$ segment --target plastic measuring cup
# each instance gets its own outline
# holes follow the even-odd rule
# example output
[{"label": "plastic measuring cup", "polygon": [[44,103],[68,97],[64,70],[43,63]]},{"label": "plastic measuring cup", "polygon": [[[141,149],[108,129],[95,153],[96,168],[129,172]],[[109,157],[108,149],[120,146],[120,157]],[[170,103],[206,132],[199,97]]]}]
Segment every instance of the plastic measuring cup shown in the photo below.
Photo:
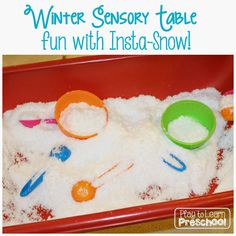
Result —
[{"label": "plastic measuring cup", "polygon": [[[197,148],[201,146],[208,141],[214,132],[215,130],[216,125],[216,121],[215,116],[212,110],[206,105],[198,101],[192,100],[182,100],[176,102],[172,104],[168,107],[167,108],[162,115],[161,121],[161,125],[164,132],[167,137],[173,142],[178,145],[188,149],[193,149]],[[194,142],[190,143],[181,141],[170,135],[168,131],[168,127],[169,123],[176,119],[180,117],[181,116],[186,116],[198,122],[205,127],[208,131],[208,136],[205,138],[196,142]]]},{"label": "plastic measuring cup", "polygon": [[225,121],[229,122],[233,122],[234,120],[234,101],[233,97],[234,93],[234,90],[229,90],[223,94],[223,98],[221,100],[220,112]]},{"label": "plastic measuring cup", "polygon": [[74,90],[76,91],[71,91],[66,93],[62,96],[59,99],[56,104],[54,113],[58,126],[65,135],[78,139],[87,139],[93,137],[97,135],[97,133],[89,134],[91,135],[81,136],[73,133],[66,130],[60,122],[59,123],[60,116],[64,109],[68,107],[71,103],[77,103],[84,102],[92,106],[92,105],[104,109],[106,113],[106,122],[108,122],[108,112],[102,100],[94,94],[87,91],[81,90]]}]

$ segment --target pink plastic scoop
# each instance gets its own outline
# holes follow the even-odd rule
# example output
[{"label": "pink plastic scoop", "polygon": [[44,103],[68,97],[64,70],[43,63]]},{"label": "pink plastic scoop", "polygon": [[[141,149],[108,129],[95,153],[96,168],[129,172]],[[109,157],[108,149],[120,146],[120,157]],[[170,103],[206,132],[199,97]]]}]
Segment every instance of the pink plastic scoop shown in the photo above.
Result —
[{"label": "pink plastic scoop", "polygon": [[33,120],[19,120],[20,123],[24,126],[28,128],[32,128],[37,125],[39,125],[42,121],[46,123],[47,124],[57,124],[56,120],[54,119],[37,119]]},{"label": "pink plastic scoop", "polygon": [[223,94],[224,96],[229,95],[230,95],[234,94],[234,90],[231,90],[227,91]]}]

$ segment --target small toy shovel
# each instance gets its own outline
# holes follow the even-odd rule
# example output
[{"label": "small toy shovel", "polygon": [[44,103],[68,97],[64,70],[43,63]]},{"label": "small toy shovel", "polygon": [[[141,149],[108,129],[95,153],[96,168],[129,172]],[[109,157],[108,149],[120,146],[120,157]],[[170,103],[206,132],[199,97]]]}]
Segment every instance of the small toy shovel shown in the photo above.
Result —
[{"label": "small toy shovel", "polygon": [[42,121],[46,123],[47,124],[57,124],[56,120],[54,119],[37,119],[33,120],[19,120],[20,123],[24,126],[28,128],[33,128],[35,126],[39,125]]},{"label": "small toy shovel", "polygon": [[[45,175],[49,165],[35,174],[34,174],[32,178],[25,184],[20,193],[20,196],[23,197],[27,196],[42,183],[44,179],[44,175]],[[54,147],[51,151],[49,155],[50,157],[54,157],[63,162],[67,160],[71,155],[71,151],[65,146],[63,145],[61,145],[57,147]]]}]

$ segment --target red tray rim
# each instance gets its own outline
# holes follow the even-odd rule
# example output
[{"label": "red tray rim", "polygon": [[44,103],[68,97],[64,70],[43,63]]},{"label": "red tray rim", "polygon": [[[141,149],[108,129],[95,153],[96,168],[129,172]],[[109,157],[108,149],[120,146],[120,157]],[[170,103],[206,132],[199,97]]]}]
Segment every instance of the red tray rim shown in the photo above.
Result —
[{"label": "red tray rim", "polygon": [[[52,68],[56,67],[60,67],[77,64],[83,64],[99,62],[104,62],[109,61],[126,59],[131,58],[148,56],[146,55],[93,55],[89,56],[81,56],[73,58],[68,58],[60,59],[49,61],[45,61],[27,64],[23,64],[10,66],[4,66],[3,69],[3,74],[28,71],[42,69]],[[149,55],[152,56],[154,55]]]},{"label": "red tray rim", "polygon": [[59,219],[51,220],[40,222],[9,226],[3,227],[3,233],[48,233],[57,232],[64,233],[83,232],[105,228],[136,223],[144,222],[153,220],[162,219],[173,217],[175,208],[184,207],[216,207],[215,204],[217,204],[217,207],[233,207],[233,203],[234,191],[226,191],[228,192],[223,192],[204,196],[175,200],[164,202],[131,207],[108,211],[90,214]]},{"label": "red tray rim", "polygon": [[233,55],[221,54],[218,55],[212,54],[203,55],[205,54],[199,54],[183,55],[179,54],[173,55],[156,55],[150,54],[141,55],[143,54],[133,55],[121,55],[117,54],[119,55],[78,55],[78,57],[68,58],[58,59],[50,61],[45,61],[33,63],[16,65],[7,66],[3,66],[2,69],[3,74],[28,71],[42,69],[67,66],[77,64],[83,64],[92,63],[121,60],[125,60],[135,58],[148,57],[146,56],[153,57],[159,56],[164,57],[177,57],[179,56],[184,57],[189,56],[187,57],[202,56],[232,56],[233,58]]}]

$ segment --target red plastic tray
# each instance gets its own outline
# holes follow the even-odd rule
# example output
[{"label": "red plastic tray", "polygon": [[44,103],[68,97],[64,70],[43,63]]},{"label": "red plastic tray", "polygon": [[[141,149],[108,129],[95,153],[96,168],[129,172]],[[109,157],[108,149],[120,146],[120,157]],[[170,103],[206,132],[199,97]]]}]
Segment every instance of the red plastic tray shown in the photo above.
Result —
[{"label": "red plastic tray", "polygon": [[[3,111],[14,108],[16,105],[31,101],[41,101],[45,102],[55,100],[67,91],[79,89],[88,90],[96,94],[102,98],[121,96],[127,98],[140,94],[153,95],[161,99],[169,95],[173,95],[183,91],[190,91],[197,88],[204,88],[210,86],[214,87],[223,92],[233,88],[233,56],[225,55],[191,55],[186,56],[93,56],[20,66],[10,67],[3,68]],[[3,233],[30,233],[81,232],[113,226],[128,224],[163,218],[173,217],[175,207],[233,207],[233,191],[230,191],[221,193],[192,198],[121,209],[112,211],[48,221],[7,227],[3,227]]]}]

